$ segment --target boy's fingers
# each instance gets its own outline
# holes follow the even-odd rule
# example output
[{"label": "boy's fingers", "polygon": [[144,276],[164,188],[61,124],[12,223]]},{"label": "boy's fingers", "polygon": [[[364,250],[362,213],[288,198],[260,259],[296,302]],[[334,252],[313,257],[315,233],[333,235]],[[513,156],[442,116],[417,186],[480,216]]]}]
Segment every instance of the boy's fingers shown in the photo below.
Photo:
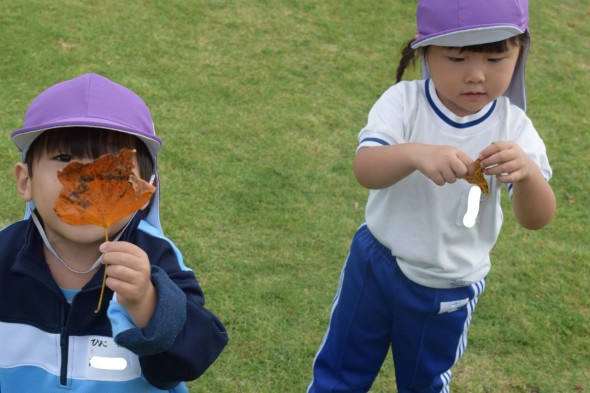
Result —
[{"label": "boy's fingers", "polygon": [[142,258],[148,255],[141,248],[133,244],[127,242],[119,241],[114,242],[106,242],[102,243],[99,247],[99,251],[104,254],[109,253],[121,253],[128,254],[134,256],[138,258]]},{"label": "boy's fingers", "polygon": [[102,243],[99,247],[99,250],[104,253],[109,252],[129,252],[130,249],[133,248],[131,243],[126,242],[122,241],[108,241],[110,242],[106,242]]}]

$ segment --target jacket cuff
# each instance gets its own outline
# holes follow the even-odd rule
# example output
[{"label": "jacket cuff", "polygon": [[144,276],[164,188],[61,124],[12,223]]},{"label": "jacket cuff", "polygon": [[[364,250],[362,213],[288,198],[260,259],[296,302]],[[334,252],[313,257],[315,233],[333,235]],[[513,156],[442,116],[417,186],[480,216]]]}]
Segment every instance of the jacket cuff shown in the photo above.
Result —
[{"label": "jacket cuff", "polygon": [[142,329],[136,327],[128,313],[115,299],[111,300],[107,313],[111,323],[113,335],[116,343],[130,350],[140,356],[144,356],[156,354],[166,351],[172,346],[177,336],[184,327],[186,320],[186,297],[184,293],[169,277],[162,269],[152,265],[151,280],[157,292],[157,301],[154,313],[147,326]]}]

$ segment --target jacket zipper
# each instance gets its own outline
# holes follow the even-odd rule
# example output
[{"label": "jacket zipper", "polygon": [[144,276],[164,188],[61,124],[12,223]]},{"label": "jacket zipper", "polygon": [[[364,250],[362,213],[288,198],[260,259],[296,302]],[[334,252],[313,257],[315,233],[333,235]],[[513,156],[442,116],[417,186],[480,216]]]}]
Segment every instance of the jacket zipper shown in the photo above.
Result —
[{"label": "jacket zipper", "polygon": [[68,319],[69,314],[67,306],[62,306],[61,313],[61,319],[60,342],[61,355],[60,376],[60,386],[67,386],[68,357],[69,347],[69,337],[67,329]]}]

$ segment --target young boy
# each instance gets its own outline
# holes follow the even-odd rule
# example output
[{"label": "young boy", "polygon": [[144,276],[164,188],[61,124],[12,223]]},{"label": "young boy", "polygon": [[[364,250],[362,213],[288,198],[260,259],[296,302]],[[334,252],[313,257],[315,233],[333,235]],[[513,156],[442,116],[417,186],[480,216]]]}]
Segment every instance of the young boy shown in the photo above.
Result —
[{"label": "young boy", "polygon": [[[162,234],[159,219],[159,200],[156,192],[148,206],[113,224],[109,230],[109,242],[104,242],[104,229],[93,225],[71,226],[57,218],[54,207],[62,187],[56,173],[73,160],[88,162],[104,154],[117,154],[122,148],[136,149],[136,176],[157,182],[157,155],[162,142],[155,134],[150,112],[141,98],[126,88],[97,74],[87,74],[50,87],[34,100],[25,115],[24,128],[15,131],[10,135],[21,152],[21,162],[16,163],[15,170],[19,196],[28,203],[25,219],[8,226],[0,232],[0,363],[0,392],[48,392],[66,390],[74,392],[188,392],[182,381],[196,379],[213,363],[227,343],[228,337],[223,324],[204,307],[204,297],[193,272],[184,266],[182,256],[174,244]],[[105,297],[112,300],[96,312],[104,269],[107,275]]]}]

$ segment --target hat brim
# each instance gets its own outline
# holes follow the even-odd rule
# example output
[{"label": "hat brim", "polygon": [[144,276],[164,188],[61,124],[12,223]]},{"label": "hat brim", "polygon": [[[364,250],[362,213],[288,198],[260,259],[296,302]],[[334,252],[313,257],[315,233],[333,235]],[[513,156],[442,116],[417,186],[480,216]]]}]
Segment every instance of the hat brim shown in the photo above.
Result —
[{"label": "hat brim", "polygon": [[525,33],[525,30],[513,25],[497,26],[487,26],[451,31],[423,37],[419,38],[411,43],[413,49],[432,45],[446,47],[462,47],[502,41],[509,38]]},{"label": "hat brim", "polygon": [[40,126],[31,127],[19,129],[12,132],[11,137],[16,146],[21,150],[21,157],[25,157],[30,146],[37,137],[44,132],[52,129],[76,127],[95,128],[103,129],[126,133],[138,137],[145,143],[153,157],[156,158],[161,147],[161,140],[157,137],[153,135],[146,135],[143,133],[125,126],[121,124],[107,121],[102,119],[94,121],[87,118],[73,118],[71,119],[65,119]]}]

